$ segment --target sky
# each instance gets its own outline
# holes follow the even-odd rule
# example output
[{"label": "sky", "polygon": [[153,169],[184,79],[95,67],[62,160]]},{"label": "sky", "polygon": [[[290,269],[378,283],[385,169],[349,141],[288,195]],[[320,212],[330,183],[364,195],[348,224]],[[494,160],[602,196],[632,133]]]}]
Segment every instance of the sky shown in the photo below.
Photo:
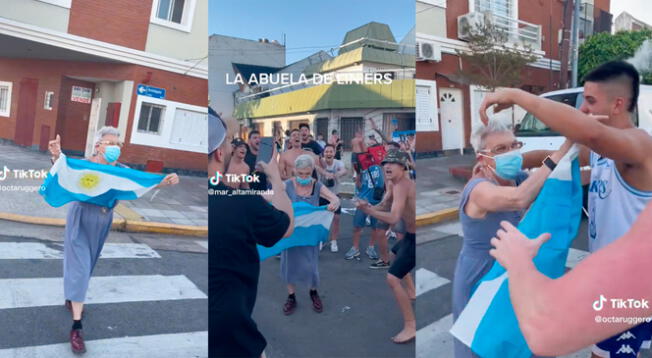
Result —
[{"label": "sky", "polygon": [[613,14],[614,20],[621,12],[626,11],[636,18],[651,25],[652,25],[652,11],[650,11],[650,0],[611,0],[610,9],[610,13]]},{"label": "sky", "polygon": [[372,21],[384,23],[389,26],[397,42],[401,41],[406,34],[414,27],[415,17],[415,0],[332,0],[324,1],[288,0],[209,0],[209,33],[255,40],[265,38],[283,43],[283,35],[285,34],[287,52],[286,65],[304,58],[320,50],[329,50],[340,45],[347,31]]}]

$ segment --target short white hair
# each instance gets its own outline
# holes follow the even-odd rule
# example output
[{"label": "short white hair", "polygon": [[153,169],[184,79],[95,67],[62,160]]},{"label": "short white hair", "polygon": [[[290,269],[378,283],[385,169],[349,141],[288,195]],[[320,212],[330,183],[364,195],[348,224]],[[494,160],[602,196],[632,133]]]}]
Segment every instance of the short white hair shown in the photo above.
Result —
[{"label": "short white hair", "polygon": [[313,157],[307,154],[302,154],[297,157],[295,161],[295,169],[313,168],[314,170],[315,164]]},{"label": "short white hair", "polygon": [[105,126],[98,130],[95,135],[95,141],[94,143],[96,144],[101,141],[104,136],[109,135],[114,135],[118,137],[120,137],[120,132],[117,128],[110,126]]},{"label": "short white hair", "polygon": [[490,120],[487,126],[480,125],[472,134],[470,140],[473,148],[476,153],[482,150],[486,149],[486,140],[489,135],[497,133],[502,133],[506,132],[511,133],[513,132],[502,122],[498,120]]}]

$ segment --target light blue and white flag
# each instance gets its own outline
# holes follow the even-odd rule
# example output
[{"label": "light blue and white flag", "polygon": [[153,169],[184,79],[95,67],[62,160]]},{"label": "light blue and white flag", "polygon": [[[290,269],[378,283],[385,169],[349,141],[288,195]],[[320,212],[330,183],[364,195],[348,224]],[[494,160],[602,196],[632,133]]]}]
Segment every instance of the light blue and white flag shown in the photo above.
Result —
[{"label": "light blue and white flag", "polygon": [[294,218],[294,230],[291,236],[280,240],[273,246],[268,248],[257,244],[257,247],[261,262],[269,257],[277,255],[287,248],[302,246],[315,246],[322,242],[327,241],[331,224],[333,217],[333,212],[327,210],[325,206],[314,206],[304,202],[293,202]]},{"label": "light blue and white flag", "polygon": [[68,158],[62,153],[50,170],[39,192],[50,206],[59,207],[71,201],[78,201],[90,203],[110,208],[114,207],[117,200],[131,200],[136,199],[152,189],[162,181],[165,176],[122,167],[95,163],[90,161]]},{"label": "light blue and white flag", "polygon": [[[579,148],[576,144],[560,162],[545,182],[541,191],[532,206],[518,226],[519,230],[529,238],[535,238],[546,231],[552,235],[550,240],[543,244],[534,260],[537,269],[550,278],[557,278],[563,275],[569,248],[578,231],[581,217],[582,197],[579,163],[577,157]],[[469,302],[458,318],[451,330],[452,334],[463,343],[470,347],[475,353],[484,358],[530,358],[532,354],[520,330],[509,296],[507,271],[496,261],[490,271],[479,281]]]}]

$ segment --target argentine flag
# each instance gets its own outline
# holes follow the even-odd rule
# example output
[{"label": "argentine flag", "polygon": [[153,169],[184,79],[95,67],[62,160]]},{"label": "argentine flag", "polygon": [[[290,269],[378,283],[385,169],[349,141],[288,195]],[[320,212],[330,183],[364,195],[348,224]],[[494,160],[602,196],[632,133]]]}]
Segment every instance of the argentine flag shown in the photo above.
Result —
[{"label": "argentine flag", "polygon": [[163,175],[149,173],[128,168],[95,163],[85,160],[68,158],[62,153],[50,170],[39,192],[50,206],[59,207],[71,201],[80,201],[110,208],[114,207],[117,200],[129,200],[136,199],[144,194],[160,183],[164,179]]},{"label": "argentine flag", "polygon": [[[549,176],[534,203],[518,226],[519,230],[529,238],[535,238],[546,232],[551,233],[551,239],[543,244],[534,260],[537,269],[550,278],[558,278],[565,273],[565,264],[571,243],[577,234],[581,218],[582,192],[578,158],[579,147],[574,145]],[[532,354],[520,330],[509,296],[507,271],[496,261],[490,271],[479,281],[469,302],[451,329],[451,333],[463,343],[470,347],[475,353],[484,358],[530,358]]]},{"label": "argentine flag", "polygon": [[294,218],[294,223],[295,227],[292,235],[279,241],[273,246],[268,248],[257,244],[259,256],[261,261],[265,260],[266,258],[280,254],[285,249],[298,246],[316,246],[321,242],[325,242],[328,238],[330,227],[333,217],[333,212],[327,210],[325,206],[314,206],[304,202],[293,202]]}]

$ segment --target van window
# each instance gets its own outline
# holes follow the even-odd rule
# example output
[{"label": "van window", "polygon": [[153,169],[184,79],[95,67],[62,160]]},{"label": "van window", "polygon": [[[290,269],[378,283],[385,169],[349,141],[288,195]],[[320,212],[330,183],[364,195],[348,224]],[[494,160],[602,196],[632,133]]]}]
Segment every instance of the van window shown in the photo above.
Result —
[{"label": "van window", "polygon": [[[528,112],[523,118],[521,122],[517,127],[516,136],[558,136],[559,134],[551,129],[532,114]],[[548,99],[567,104],[577,109],[583,101],[582,93],[574,92],[572,93],[561,94],[545,97]]]}]

